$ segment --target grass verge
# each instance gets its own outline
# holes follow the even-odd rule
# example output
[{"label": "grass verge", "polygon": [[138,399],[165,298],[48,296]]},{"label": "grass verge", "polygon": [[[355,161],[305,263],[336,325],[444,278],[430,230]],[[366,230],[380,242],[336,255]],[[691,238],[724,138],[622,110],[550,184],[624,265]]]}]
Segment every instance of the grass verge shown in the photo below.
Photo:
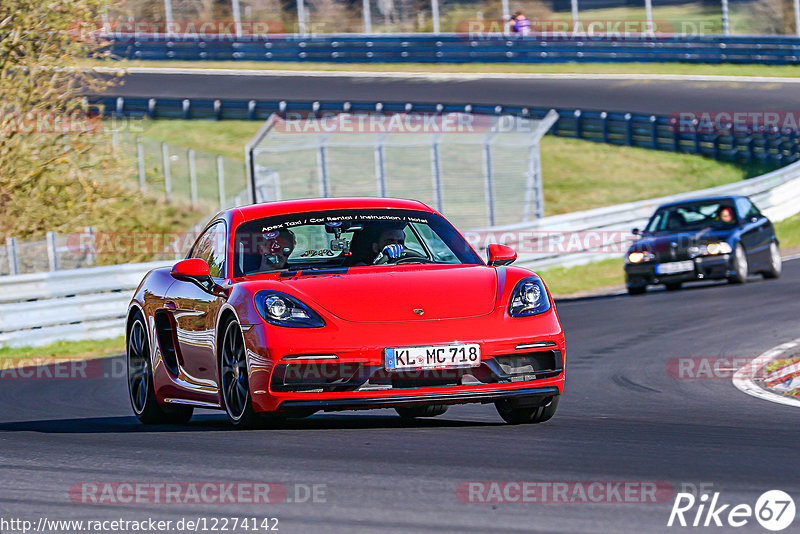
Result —
[{"label": "grass verge", "polygon": [[800,77],[800,66],[790,65],[744,65],[722,64],[658,63],[631,63],[617,64],[568,62],[564,63],[531,63],[527,64],[495,63],[341,63],[307,62],[231,61],[157,61],[122,60],[115,62],[87,62],[87,66],[113,67],[225,69],[241,69],[271,71],[290,71],[307,72],[311,71],[348,72],[389,72],[455,74],[461,73],[558,74],[653,74],[712,76],[787,77]]},{"label": "grass verge", "polygon": [[35,361],[46,363],[52,359],[87,359],[122,354],[125,350],[125,341],[124,337],[111,338],[113,339],[60,342],[38,347],[0,348],[0,365],[6,368],[29,365]]}]

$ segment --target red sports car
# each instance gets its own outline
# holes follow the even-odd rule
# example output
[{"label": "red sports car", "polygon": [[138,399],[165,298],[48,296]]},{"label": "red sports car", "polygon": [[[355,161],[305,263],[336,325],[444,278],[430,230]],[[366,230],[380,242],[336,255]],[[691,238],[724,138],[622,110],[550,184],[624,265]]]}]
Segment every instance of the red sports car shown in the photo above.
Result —
[{"label": "red sports car", "polygon": [[195,407],[224,409],[233,425],[250,426],[327,411],[392,407],[404,418],[442,415],[451,404],[493,402],[502,418],[509,423],[540,423],[553,417],[564,385],[565,339],[553,302],[541,278],[527,270],[508,266],[517,257],[513,249],[500,245],[488,246],[488,264],[483,262],[466,240],[443,216],[421,202],[380,198],[341,198],[277,202],[227,210],[214,217],[197,239],[185,261],[147,273],[132,299],[127,316],[127,362],[130,397],[134,413],[144,423],[188,421]]}]

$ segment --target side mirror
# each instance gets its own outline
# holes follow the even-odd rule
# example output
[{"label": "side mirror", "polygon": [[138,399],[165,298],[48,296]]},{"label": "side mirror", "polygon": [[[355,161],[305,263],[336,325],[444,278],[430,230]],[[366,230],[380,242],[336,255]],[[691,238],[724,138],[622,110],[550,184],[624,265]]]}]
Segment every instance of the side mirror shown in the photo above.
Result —
[{"label": "side mirror", "polygon": [[631,232],[633,235],[640,236],[641,234],[641,230],[638,228],[633,228]]},{"label": "side mirror", "polygon": [[209,267],[205,260],[198,258],[191,258],[180,261],[173,266],[170,273],[172,277],[178,280],[192,282],[196,283],[204,288],[212,281]]},{"label": "side mirror", "polygon": [[490,244],[488,247],[488,265],[493,266],[508,265],[514,262],[517,257],[515,250],[505,245],[499,244]]}]

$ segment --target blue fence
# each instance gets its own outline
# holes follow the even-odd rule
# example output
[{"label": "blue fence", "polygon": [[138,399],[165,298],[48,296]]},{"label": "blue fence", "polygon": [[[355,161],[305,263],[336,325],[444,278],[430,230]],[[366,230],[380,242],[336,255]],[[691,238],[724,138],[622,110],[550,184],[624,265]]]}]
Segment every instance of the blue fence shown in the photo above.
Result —
[{"label": "blue fence", "polygon": [[169,39],[161,35],[117,36],[112,40],[112,53],[119,58],[149,60],[215,60],[360,62],[452,62],[538,63],[577,62],[680,62],[691,63],[774,64],[778,65],[797,64],[800,60],[800,38],[757,36],[716,36],[645,38],[542,38],[537,36],[500,38],[450,34],[436,35],[324,35],[308,37],[288,35],[268,39],[262,36],[243,37],[238,40],[221,38]]},{"label": "blue fence", "polygon": [[[703,155],[721,160],[741,162],[753,162],[766,166],[779,167],[800,159],[800,133],[792,130],[737,128],[723,126],[710,131],[693,122],[682,124],[673,117],[624,113],[613,113],[568,109],[557,109],[560,117],[551,130],[552,135],[582,139],[590,141],[668,151]],[[104,107],[106,113],[124,117],[148,117],[154,119],[247,120],[264,121],[274,113],[301,112],[405,112],[428,113],[466,112],[484,114],[507,114],[535,118],[542,118],[550,110],[508,106],[451,105],[423,103],[329,102],[303,102],[240,100],[172,99],[105,97],[92,100]]]}]

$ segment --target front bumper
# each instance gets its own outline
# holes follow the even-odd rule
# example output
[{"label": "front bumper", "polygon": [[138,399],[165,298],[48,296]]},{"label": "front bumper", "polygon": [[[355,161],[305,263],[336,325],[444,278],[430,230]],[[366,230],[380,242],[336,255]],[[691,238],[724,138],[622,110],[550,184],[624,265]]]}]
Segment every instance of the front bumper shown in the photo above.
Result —
[{"label": "front bumper", "polygon": [[[265,324],[255,324],[244,333],[248,350],[250,388],[254,409],[261,412],[301,409],[344,410],[419,404],[455,404],[493,401],[504,398],[514,398],[534,402],[560,394],[563,389],[566,354],[564,336],[554,308],[542,315],[525,318],[512,318],[500,313],[465,319],[392,323],[355,323],[344,321],[328,321],[324,328],[297,330]],[[422,376],[385,371],[385,348],[450,344],[452,343],[479,343],[481,347],[481,366],[461,369],[436,370],[447,376],[428,376],[428,371],[422,371]],[[319,365],[321,377],[329,376],[324,366],[353,366],[340,377],[326,383],[303,386],[302,381],[286,379],[293,374],[286,371],[293,365]],[[315,357],[337,355],[334,360]],[[450,373],[458,374],[455,381]]]},{"label": "front bumper", "polygon": [[305,410],[309,409],[328,411],[370,409],[404,406],[435,404],[489,403],[502,399],[511,399],[520,400],[533,405],[542,402],[546,399],[560,394],[561,390],[555,386],[547,387],[531,387],[512,389],[496,389],[472,391],[456,391],[440,393],[424,393],[389,396],[380,396],[322,399],[306,399],[286,400],[280,404],[279,411]]},{"label": "front bumper", "polygon": [[722,254],[713,256],[701,256],[693,259],[694,265],[693,270],[680,273],[663,275],[656,274],[655,270],[657,262],[653,261],[639,264],[625,263],[626,282],[629,287],[640,287],[650,285],[707,280],[714,280],[725,279],[733,273],[730,254]]}]

